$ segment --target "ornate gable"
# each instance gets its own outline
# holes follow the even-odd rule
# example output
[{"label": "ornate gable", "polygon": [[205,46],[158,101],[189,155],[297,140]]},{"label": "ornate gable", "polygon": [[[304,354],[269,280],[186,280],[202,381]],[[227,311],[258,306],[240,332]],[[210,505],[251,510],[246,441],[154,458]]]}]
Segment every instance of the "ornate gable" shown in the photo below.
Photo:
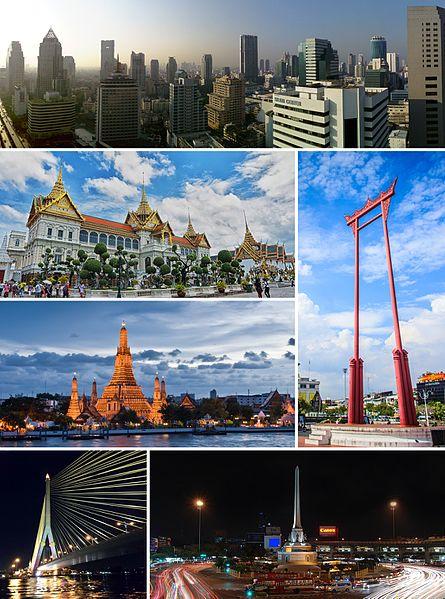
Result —
[{"label": "ornate gable", "polygon": [[248,226],[246,216],[244,213],[245,223],[245,233],[243,241],[240,246],[236,249],[235,254],[235,260],[241,260],[247,258],[251,259],[255,262],[261,262],[261,244],[256,241],[251,232]]},{"label": "ornate gable", "polygon": [[189,212],[188,219],[188,226],[183,238],[190,242],[193,247],[203,247],[209,249],[211,247],[205,233],[197,233],[194,228],[191,219]]},{"label": "ornate gable", "polygon": [[160,225],[164,224],[157,211],[152,209],[149,203],[144,186],[143,188],[140,203],[138,207],[135,211],[129,211],[126,218],[125,223],[133,227],[133,229],[137,231],[142,230],[146,230],[150,231]]},{"label": "ornate gable", "polygon": [[33,200],[28,218],[27,226],[30,226],[35,219],[43,213],[79,221],[83,221],[82,215],[74,203],[69,194],[64,187],[62,175],[62,168],[60,168],[57,179],[50,193],[46,196],[35,196]]}]

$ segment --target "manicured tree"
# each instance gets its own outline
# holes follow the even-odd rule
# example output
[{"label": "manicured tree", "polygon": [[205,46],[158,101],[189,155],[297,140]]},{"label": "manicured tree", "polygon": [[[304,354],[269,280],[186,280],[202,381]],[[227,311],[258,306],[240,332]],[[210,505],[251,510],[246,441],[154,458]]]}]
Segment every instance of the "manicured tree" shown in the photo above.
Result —
[{"label": "manicured tree", "polygon": [[88,258],[83,265],[83,267],[80,273],[81,280],[87,280],[92,287],[97,287],[97,281],[102,269],[100,261],[96,259],[92,258]]},{"label": "manicured tree", "polygon": [[195,264],[197,258],[195,253],[183,255],[179,252],[177,245],[173,245],[172,249],[174,256],[170,259],[176,262],[174,270],[178,271],[180,275],[180,281],[184,286],[187,284],[187,280],[188,276],[192,269]]},{"label": "manicured tree", "polygon": [[37,264],[41,270],[40,276],[42,280],[47,279],[55,269],[55,255],[50,248],[46,248],[43,255],[42,261]]},{"label": "manicured tree", "polygon": [[104,243],[97,243],[94,247],[94,252],[99,258],[100,265],[99,282],[100,287],[106,287],[109,283],[114,271],[112,266],[107,262],[110,257],[107,247]]}]

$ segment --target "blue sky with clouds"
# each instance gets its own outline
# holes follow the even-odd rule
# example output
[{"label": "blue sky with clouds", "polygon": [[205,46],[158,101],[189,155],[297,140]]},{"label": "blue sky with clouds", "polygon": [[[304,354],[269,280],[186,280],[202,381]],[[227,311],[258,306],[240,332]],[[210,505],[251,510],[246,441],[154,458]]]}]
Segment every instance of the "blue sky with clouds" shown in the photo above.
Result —
[{"label": "blue sky with clouds", "polygon": [[[79,66],[100,66],[100,39],[116,39],[116,49],[123,61],[128,61],[132,50],[145,53],[148,61],[152,58],[158,58],[164,66],[168,56],[175,56],[178,61],[199,61],[204,53],[212,53],[215,67],[239,66],[239,37],[241,33],[256,34],[259,39],[259,56],[270,59],[273,65],[285,51],[295,52],[299,42],[308,37],[328,38],[339,51],[341,60],[345,60],[348,51],[361,52],[369,57],[369,41],[372,35],[386,35],[390,50],[406,55],[406,11],[408,5],[434,5],[430,0],[340,0],[330,0],[281,0],[272,4],[267,0],[170,0],[167,6],[155,0],[129,0],[124,4],[116,0],[40,0],[37,12],[34,0],[23,0],[19,3],[2,2],[2,17],[0,21],[0,66],[3,62],[10,40],[22,41],[27,65],[35,65],[39,44],[51,25],[62,44],[64,54],[74,56]],[[32,18],[22,17],[31,14]]]},{"label": "blue sky with clouds", "polygon": [[291,253],[294,248],[295,159],[292,152],[270,152],[260,153],[238,152],[55,152],[36,151],[4,153],[0,155],[0,239],[12,229],[24,230],[33,195],[49,193],[56,178],[58,168],[63,165],[65,186],[74,202],[83,213],[123,222],[128,211],[137,207],[140,198],[142,180],[145,175],[146,189],[152,207],[158,209],[161,217],[170,222],[174,231],[181,235],[185,232],[189,210],[196,230],[205,232],[214,250],[225,248],[232,249],[241,242],[244,234],[244,210],[252,231],[259,241],[284,242]]},{"label": "blue sky with clouds", "polygon": [[100,392],[111,377],[121,322],[126,320],[136,378],[147,396],[151,396],[155,371],[166,377],[168,393],[175,394],[188,391],[199,397],[207,395],[215,387],[220,394],[268,392],[276,388],[294,393],[294,314],[292,302],[173,302],[123,302],[3,302],[0,338],[0,399],[13,394],[43,391],[69,393],[73,372],[78,372],[79,391],[89,393],[92,379],[96,377]]},{"label": "blue sky with clouds", "polygon": [[[409,352],[413,381],[425,370],[439,370],[445,368],[445,352],[442,348],[445,331],[445,154],[441,152],[392,152],[375,152],[300,153],[299,161],[299,331],[301,372],[306,375],[311,361],[311,374],[320,377],[324,396],[342,396],[342,368],[347,366],[352,351],[353,284],[354,250],[353,234],[343,218],[363,205],[368,197],[375,198],[379,192],[388,188],[394,178],[398,177],[396,193],[392,200],[388,222],[404,346]],[[394,345],[388,284],[381,222],[377,221],[361,233],[361,353],[365,363],[365,390],[375,391],[394,388],[394,382],[391,352]]]}]

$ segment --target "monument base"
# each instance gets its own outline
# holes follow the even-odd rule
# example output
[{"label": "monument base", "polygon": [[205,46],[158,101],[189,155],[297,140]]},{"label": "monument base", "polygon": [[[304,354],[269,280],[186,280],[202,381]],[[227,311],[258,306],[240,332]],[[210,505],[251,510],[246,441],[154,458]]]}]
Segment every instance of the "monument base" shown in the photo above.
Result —
[{"label": "monument base", "polygon": [[427,427],[411,427],[392,425],[375,425],[321,424],[311,426],[311,433],[304,444],[308,446],[359,447],[433,447],[433,442],[431,429]]}]

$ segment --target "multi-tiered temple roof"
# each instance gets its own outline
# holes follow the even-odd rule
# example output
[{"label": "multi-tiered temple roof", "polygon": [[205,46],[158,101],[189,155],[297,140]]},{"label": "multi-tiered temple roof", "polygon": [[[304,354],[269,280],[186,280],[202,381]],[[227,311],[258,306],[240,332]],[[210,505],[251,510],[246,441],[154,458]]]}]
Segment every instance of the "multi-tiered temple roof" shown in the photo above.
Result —
[{"label": "multi-tiered temple roof", "polygon": [[148,232],[152,237],[161,239],[163,241],[192,249],[200,247],[209,249],[210,245],[205,233],[196,233],[189,217],[188,226],[184,236],[176,236],[168,221],[163,221],[157,210],[153,209],[150,204],[145,189],[145,185],[142,186],[141,198],[138,206],[134,211],[129,211],[123,223],[81,213],[64,186],[62,169],[60,169],[55,184],[48,195],[34,196],[27,222],[29,228],[40,215],[62,217],[79,222],[82,228],[108,233],[121,234],[136,238],[143,232]]},{"label": "multi-tiered temple roof", "polygon": [[244,238],[240,246],[235,250],[234,254],[235,260],[251,260],[256,263],[260,263],[264,261],[269,262],[279,262],[285,264],[291,264],[295,261],[293,255],[287,254],[284,244],[270,244],[256,241],[248,225],[246,215],[245,218],[245,231]]},{"label": "multi-tiered temple roof", "polygon": [[98,399],[96,407],[100,413],[110,419],[118,413],[123,408],[134,410],[139,417],[149,418],[151,409],[150,404],[144,394],[141,387],[137,384],[133,371],[131,350],[128,344],[128,335],[125,323],[123,323],[120,331],[119,342],[116,355],[113,375],[110,381],[103,391],[101,398]]}]

